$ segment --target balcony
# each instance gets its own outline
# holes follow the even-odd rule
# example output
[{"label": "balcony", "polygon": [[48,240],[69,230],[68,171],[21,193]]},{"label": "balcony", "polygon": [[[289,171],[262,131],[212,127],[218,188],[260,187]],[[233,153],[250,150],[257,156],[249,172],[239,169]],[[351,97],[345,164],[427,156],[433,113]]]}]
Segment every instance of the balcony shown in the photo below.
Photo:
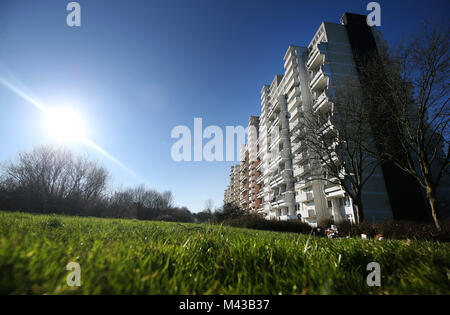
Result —
[{"label": "balcony", "polygon": [[280,118],[278,117],[271,122],[269,122],[271,125],[269,129],[268,130],[267,134],[271,134],[278,125],[280,121]]},{"label": "balcony", "polygon": [[293,144],[292,149],[292,154],[294,154],[298,152],[301,148],[302,146],[302,142],[300,141],[297,143]]},{"label": "balcony", "polygon": [[303,113],[303,108],[302,106],[298,106],[291,112],[290,116],[291,115],[290,119],[288,119],[292,122],[300,117]]},{"label": "balcony", "polygon": [[328,83],[328,77],[324,75],[322,68],[320,68],[317,72],[313,73],[310,77],[311,79],[310,86],[311,90],[317,91],[318,90],[324,89]]},{"label": "balcony", "polygon": [[272,207],[277,207],[286,206],[286,202],[285,197],[281,194],[276,196],[272,199],[271,198],[271,203]]},{"label": "balcony", "polygon": [[296,201],[299,203],[306,203],[310,202],[314,200],[314,197],[313,192],[303,192],[296,197]]},{"label": "balcony", "polygon": [[300,180],[295,183],[295,190],[298,191],[299,191],[309,186],[310,186],[311,182],[306,180]]},{"label": "balcony", "polygon": [[332,127],[331,117],[329,117],[322,125],[319,129],[319,133],[323,133],[329,129],[331,127]]},{"label": "balcony", "polygon": [[305,152],[302,152],[296,155],[294,159],[293,160],[294,163],[297,164],[303,162],[308,159],[309,155],[308,151],[303,151]]},{"label": "balcony", "polygon": [[294,177],[300,177],[304,175],[304,174],[310,170],[310,165],[308,164],[306,164],[294,169]]},{"label": "balcony", "polygon": [[277,164],[282,161],[282,159],[281,155],[277,154],[272,158],[270,160],[269,169],[275,166],[275,165],[279,165]]},{"label": "balcony", "polygon": [[290,82],[289,80],[286,86],[288,91],[290,91],[294,86],[297,87],[299,86],[300,82],[299,78],[297,77],[299,76],[292,76],[290,80]]},{"label": "balcony", "polygon": [[298,69],[295,67],[290,70],[291,71],[286,71],[286,82],[289,82],[293,77],[297,77],[298,79],[299,74]]},{"label": "balcony", "polygon": [[326,92],[324,90],[324,92],[320,94],[320,95],[314,102],[313,109],[315,112],[320,109],[325,107],[325,105],[327,105],[331,104],[331,103],[328,96]]},{"label": "balcony", "polygon": [[266,116],[270,119],[271,118],[273,114],[279,106],[281,104],[277,101],[271,108],[269,111],[268,115]]},{"label": "balcony", "polygon": [[324,187],[324,191],[325,193],[327,198],[336,197],[345,197],[345,192],[340,185],[341,184],[336,183],[336,184],[329,183]]},{"label": "balcony", "polygon": [[324,55],[320,50],[319,48],[316,48],[309,57],[306,65],[308,70],[316,69],[318,67],[324,63]]},{"label": "balcony", "polygon": [[281,183],[282,183],[283,179],[282,174],[280,173],[276,173],[272,178],[270,184],[271,186],[275,186]]},{"label": "balcony", "polygon": [[256,196],[259,200],[260,199],[264,197],[264,191],[261,190],[261,192],[260,190]]},{"label": "balcony", "polygon": [[291,102],[291,101],[294,97],[299,96],[301,95],[301,91],[300,87],[295,87],[292,89],[293,90],[289,92],[288,97],[288,103]]},{"label": "balcony", "polygon": [[290,112],[296,107],[302,103],[302,98],[301,96],[297,96],[293,98],[288,104],[288,111]]},{"label": "balcony", "polygon": [[284,64],[284,68],[287,69],[289,68],[290,63],[294,61],[294,60],[296,61],[298,56],[297,55],[295,51],[292,51],[286,59]]},{"label": "balcony", "polygon": [[293,56],[294,57],[289,58],[287,63],[285,63],[284,67],[286,72],[290,71],[293,66],[297,66],[298,64],[298,60],[297,58]]},{"label": "balcony", "polygon": [[278,134],[277,136],[274,140],[269,147],[269,151],[272,151],[276,145],[278,145],[281,138],[280,134],[279,136]]},{"label": "balcony", "polygon": [[293,119],[289,125],[289,128],[291,132],[298,128],[298,127],[300,124],[300,117],[296,117],[298,118]]},{"label": "balcony", "polygon": [[264,181],[264,177],[262,175],[260,176],[259,176],[256,182],[258,184],[262,183]]}]

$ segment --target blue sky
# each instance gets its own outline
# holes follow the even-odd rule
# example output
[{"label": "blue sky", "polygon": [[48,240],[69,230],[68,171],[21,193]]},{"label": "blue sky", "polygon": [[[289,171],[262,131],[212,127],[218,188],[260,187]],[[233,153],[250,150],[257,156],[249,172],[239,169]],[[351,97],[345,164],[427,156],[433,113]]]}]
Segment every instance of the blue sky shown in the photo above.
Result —
[{"label": "blue sky", "polygon": [[[339,22],[342,12],[366,13],[367,1],[261,1],[181,0],[177,1],[123,0],[81,0],[81,28],[69,28],[66,23],[67,0],[0,0],[0,77],[6,79],[32,98],[50,107],[70,106],[83,114],[86,122],[89,138],[138,174],[137,178],[95,150],[80,144],[71,144],[72,149],[99,161],[111,171],[114,187],[137,185],[144,181],[148,186],[161,191],[172,190],[177,205],[186,206],[193,212],[201,211],[207,199],[212,198],[218,207],[223,203],[223,192],[229,180],[229,162],[174,162],[171,157],[171,148],[175,140],[170,138],[171,130],[178,125],[193,127],[194,117],[202,117],[204,126],[217,125],[225,130],[225,126],[247,125],[249,115],[260,115],[260,91],[263,84],[270,83],[276,73],[283,73],[283,57],[290,44],[307,46],[322,21]],[[43,112],[0,84],[0,161],[15,157],[17,153],[53,141],[43,126]],[[381,31],[390,44],[396,44],[403,37],[423,30],[423,21],[448,21],[449,1],[380,1],[382,13]]]}]

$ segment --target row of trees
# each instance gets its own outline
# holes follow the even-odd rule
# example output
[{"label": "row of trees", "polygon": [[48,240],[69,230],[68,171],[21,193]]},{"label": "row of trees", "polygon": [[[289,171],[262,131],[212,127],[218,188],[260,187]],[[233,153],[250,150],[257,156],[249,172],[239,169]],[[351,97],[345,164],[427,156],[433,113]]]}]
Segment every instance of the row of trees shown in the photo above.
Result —
[{"label": "row of trees", "polygon": [[434,221],[436,228],[440,231],[440,203],[438,199],[437,190],[443,179],[448,180],[450,163],[449,126],[449,58],[448,54],[449,36],[449,27],[436,27],[417,36],[404,45],[390,51],[377,52],[357,61],[359,72],[359,80],[349,80],[340,85],[335,86],[333,117],[333,127],[324,132],[330,117],[318,114],[311,109],[307,110],[297,131],[300,140],[306,143],[310,152],[310,162],[317,172],[311,174],[310,180],[322,180],[341,185],[353,202],[356,209],[358,224],[364,221],[363,189],[378,167],[390,165],[406,174],[420,186],[428,202],[430,214]]},{"label": "row of trees", "polygon": [[174,206],[173,196],[170,191],[160,193],[154,189],[149,189],[142,185],[137,187],[115,191],[109,191],[109,173],[105,168],[83,156],[76,156],[67,149],[46,146],[36,148],[30,152],[20,153],[16,159],[3,163],[0,169],[0,210],[14,210],[39,213],[53,213],[71,215],[121,218],[186,222],[207,221],[212,220],[208,216],[193,214],[186,207],[180,208]]}]

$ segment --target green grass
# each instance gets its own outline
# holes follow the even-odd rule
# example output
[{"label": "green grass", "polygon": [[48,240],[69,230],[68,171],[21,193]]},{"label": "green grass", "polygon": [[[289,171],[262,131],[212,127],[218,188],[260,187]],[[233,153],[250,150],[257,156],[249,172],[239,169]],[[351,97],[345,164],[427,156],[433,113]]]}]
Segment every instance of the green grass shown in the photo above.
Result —
[{"label": "green grass", "polygon": [[[450,244],[409,241],[379,241],[350,239],[336,240],[320,239],[303,235],[246,230],[220,226],[108,219],[36,215],[17,213],[0,212],[0,293],[19,294],[288,294],[450,294],[450,281],[447,275],[450,271]],[[381,266],[382,282],[380,287],[368,287],[366,282],[368,262],[378,262]],[[66,282],[67,274],[66,265],[73,261],[81,264],[81,287],[69,287]]]}]

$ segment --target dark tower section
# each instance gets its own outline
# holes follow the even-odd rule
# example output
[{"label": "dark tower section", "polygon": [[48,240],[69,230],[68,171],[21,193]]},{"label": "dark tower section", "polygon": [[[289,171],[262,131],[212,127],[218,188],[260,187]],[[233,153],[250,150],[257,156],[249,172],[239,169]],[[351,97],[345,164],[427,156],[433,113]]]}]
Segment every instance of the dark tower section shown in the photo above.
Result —
[{"label": "dark tower section", "polygon": [[[385,179],[385,183],[393,214],[394,219],[399,220],[404,220],[425,221],[429,219],[426,211],[427,207],[424,201],[422,190],[414,178],[410,175],[405,173],[391,163],[384,163],[381,167]],[[353,54],[364,95],[370,93],[373,82],[368,83],[371,78],[365,75],[364,70],[369,60],[378,57],[377,45],[370,27],[366,21],[367,17],[363,15],[349,13],[345,13],[342,18],[342,22],[346,27],[352,49]],[[369,109],[369,113],[372,117],[371,122],[373,130],[384,130],[391,141],[388,145],[375,136],[378,151],[387,150],[394,148],[398,145],[398,140],[393,122],[387,116],[379,115],[380,111],[384,110],[380,107]],[[380,82],[376,88],[383,92],[383,82]]]}]

